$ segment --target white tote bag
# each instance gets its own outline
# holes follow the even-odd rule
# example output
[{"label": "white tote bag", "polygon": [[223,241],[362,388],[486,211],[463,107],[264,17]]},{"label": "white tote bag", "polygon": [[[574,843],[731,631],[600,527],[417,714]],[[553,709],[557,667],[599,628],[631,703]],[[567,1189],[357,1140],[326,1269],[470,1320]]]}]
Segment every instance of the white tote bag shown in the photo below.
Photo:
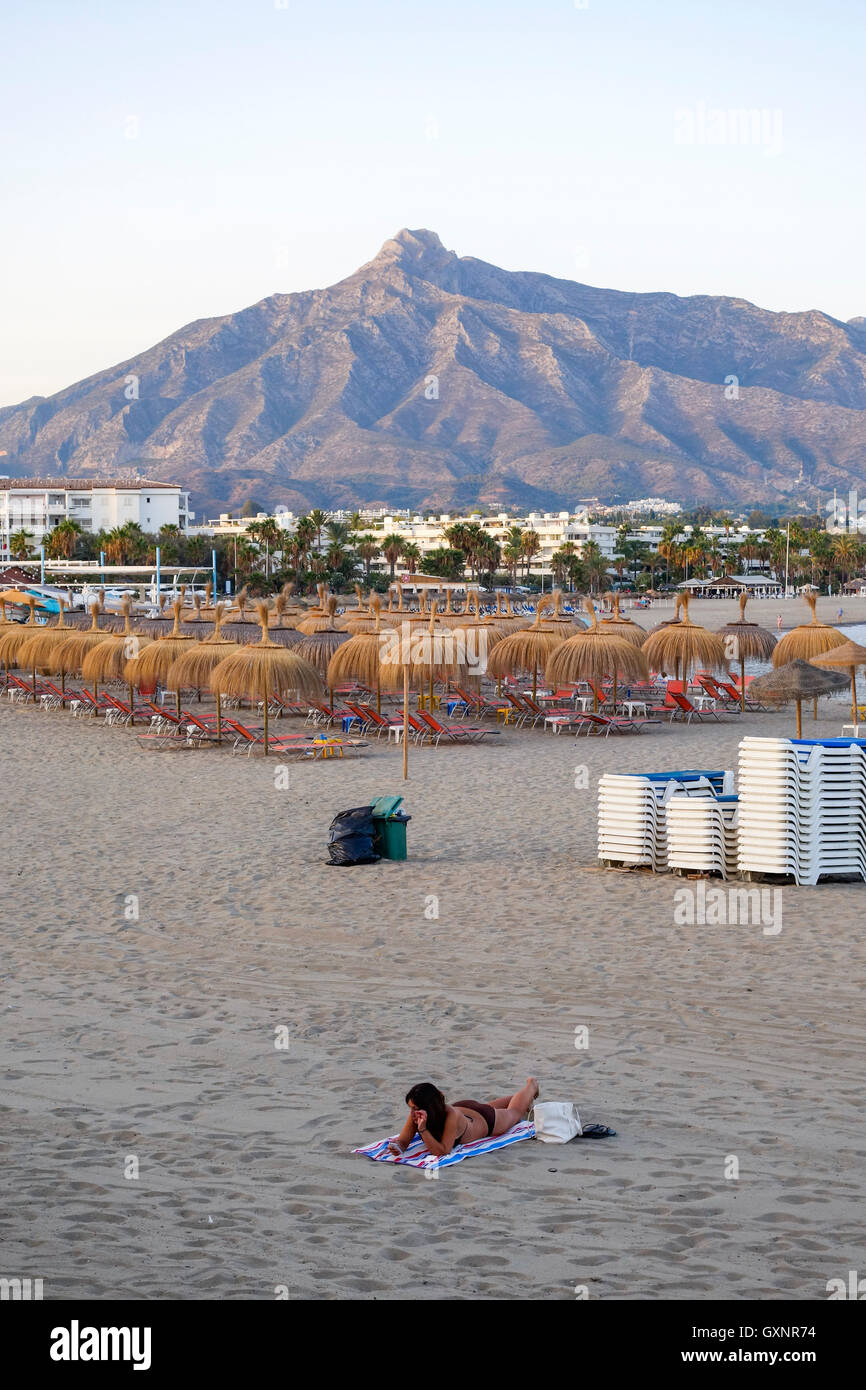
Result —
[{"label": "white tote bag", "polygon": [[533,1119],[537,1139],[543,1142],[554,1143],[565,1143],[582,1134],[580,1119],[576,1104],[569,1102],[538,1102],[533,1108]]}]

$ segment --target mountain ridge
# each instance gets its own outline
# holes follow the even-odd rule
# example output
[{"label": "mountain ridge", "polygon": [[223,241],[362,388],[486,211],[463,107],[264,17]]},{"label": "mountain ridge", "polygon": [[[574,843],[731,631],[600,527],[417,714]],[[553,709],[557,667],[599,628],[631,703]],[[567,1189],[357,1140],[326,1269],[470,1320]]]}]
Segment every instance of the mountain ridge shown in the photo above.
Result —
[{"label": "mountain ridge", "polygon": [[[184,482],[199,513],[239,507],[250,495],[263,505],[288,507],[378,505],[454,508],[466,505],[572,507],[580,496],[667,495],[689,502],[736,503],[804,500],[812,505],[835,487],[856,486],[866,472],[866,319],[843,322],[816,310],[774,314],[743,299],[601,289],[531,271],[509,271],[447,249],[434,231],[403,229],[384,243],[375,257],[333,286],[267,297],[235,313],[192,321],[142,353],[53,394],[0,409],[0,448],[10,474],[97,476],[135,468],[156,480]],[[129,377],[137,379],[138,399],[127,399]]]}]

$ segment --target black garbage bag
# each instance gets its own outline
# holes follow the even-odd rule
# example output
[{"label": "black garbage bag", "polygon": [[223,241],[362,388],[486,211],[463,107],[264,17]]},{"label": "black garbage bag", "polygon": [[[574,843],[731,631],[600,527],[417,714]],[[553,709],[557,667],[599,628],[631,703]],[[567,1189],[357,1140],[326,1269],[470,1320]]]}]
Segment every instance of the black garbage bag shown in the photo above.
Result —
[{"label": "black garbage bag", "polygon": [[345,866],[377,862],[380,857],[373,849],[374,829],[371,805],[340,812],[330,824],[328,850],[330,865]]}]

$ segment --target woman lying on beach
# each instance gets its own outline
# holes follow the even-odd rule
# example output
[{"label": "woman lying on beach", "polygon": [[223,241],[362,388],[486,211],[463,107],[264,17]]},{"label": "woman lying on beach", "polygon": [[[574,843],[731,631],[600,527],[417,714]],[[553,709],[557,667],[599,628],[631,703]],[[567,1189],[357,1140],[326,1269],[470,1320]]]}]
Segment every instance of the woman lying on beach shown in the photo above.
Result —
[{"label": "woman lying on beach", "polygon": [[537,1081],[530,1076],[519,1091],[509,1096],[499,1097],[488,1103],[471,1100],[462,1100],[449,1105],[441,1091],[430,1082],[421,1083],[412,1087],[405,1097],[410,1112],[400,1134],[389,1142],[389,1150],[396,1155],[402,1154],[418,1134],[429,1153],[438,1157],[448,1154],[455,1146],[502,1134],[527,1117],[539,1092]]}]

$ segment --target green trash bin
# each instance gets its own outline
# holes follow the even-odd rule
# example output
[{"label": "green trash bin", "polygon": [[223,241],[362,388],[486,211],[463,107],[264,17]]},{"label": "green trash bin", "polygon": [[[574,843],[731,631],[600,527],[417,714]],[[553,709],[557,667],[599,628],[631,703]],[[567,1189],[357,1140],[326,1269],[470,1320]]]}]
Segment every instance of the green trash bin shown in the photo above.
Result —
[{"label": "green trash bin", "polygon": [[398,809],[402,802],[402,796],[385,796],[377,799],[372,806],[372,813],[374,828],[374,850],[383,858],[394,860],[405,860],[407,856],[407,845],[406,826],[410,818],[406,813]]}]

